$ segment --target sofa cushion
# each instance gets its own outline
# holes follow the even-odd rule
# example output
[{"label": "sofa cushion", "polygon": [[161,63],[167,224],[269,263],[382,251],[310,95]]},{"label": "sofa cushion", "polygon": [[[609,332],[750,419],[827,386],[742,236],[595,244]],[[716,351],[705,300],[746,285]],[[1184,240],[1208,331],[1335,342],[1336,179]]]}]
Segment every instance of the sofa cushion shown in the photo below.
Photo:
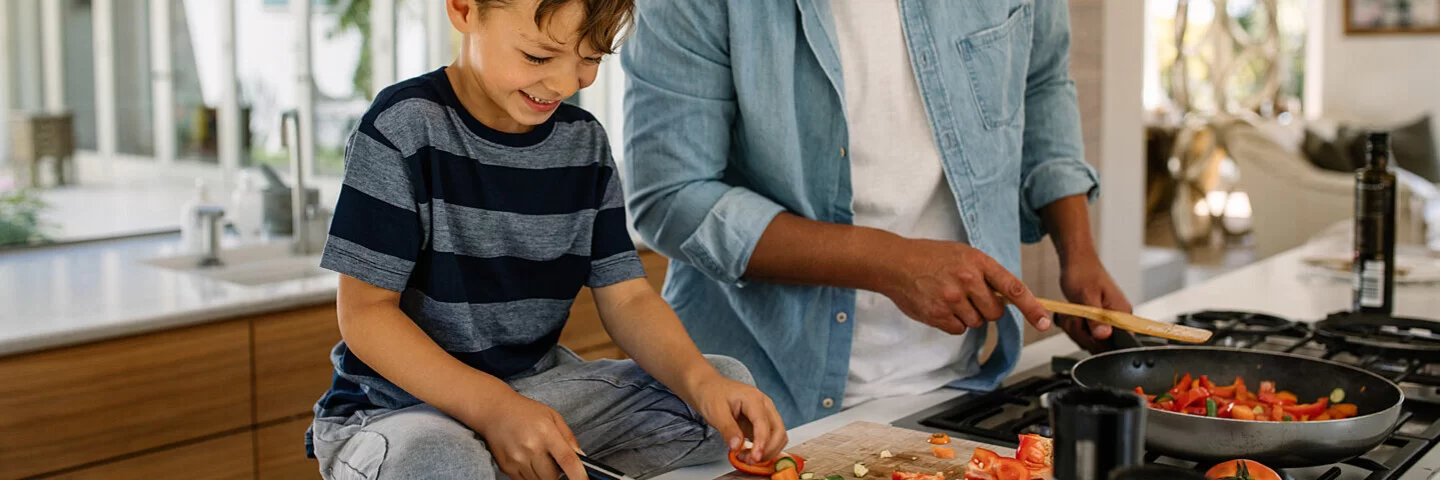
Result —
[{"label": "sofa cushion", "polygon": [[1310,128],[1306,128],[1301,149],[1304,156],[1315,166],[1321,169],[1342,172],[1353,172],[1358,168],[1354,158],[1349,152],[1350,138],[1338,133],[1335,138],[1330,138]]},{"label": "sofa cushion", "polygon": [[[1414,173],[1433,183],[1440,183],[1440,155],[1437,151],[1436,140],[1432,129],[1430,116],[1426,115],[1411,123],[1390,130],[1392,155],[1397,167]],[[1336,137],[1351,137],[1351,142],[1347,147],[1357,167],[1363,165],[1365,153],[1365,143],[1363,139],[1366,130],[1342,125]]]}]

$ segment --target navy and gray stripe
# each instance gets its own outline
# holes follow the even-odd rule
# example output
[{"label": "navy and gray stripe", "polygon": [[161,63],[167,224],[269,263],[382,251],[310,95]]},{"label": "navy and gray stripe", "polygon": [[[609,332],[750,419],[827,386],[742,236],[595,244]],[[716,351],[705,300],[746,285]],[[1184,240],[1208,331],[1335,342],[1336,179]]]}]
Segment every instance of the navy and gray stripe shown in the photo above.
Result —
[{"label": "navy and gray stripe", "polygon": [[[645,275],[627,231],[622,193],[604,131],[592,116],[577,107],[562,105],[548,122],[525,134],[508,134],[489,129],[469,115],[459,103],[442,69],[392,86],[380,94],[353,134],[346,151],[346,173],[321,266],[401,294],[400,308],[443,349],[470,366],[504,379],[530,370],[556,344],[578,291],[584,286],[600,287]],[[366,408],[401,408],[419,402],[358,359],[342,341],[331,354],[336,370],[331,391],[316,406],[318,415],[343,415]]]}]

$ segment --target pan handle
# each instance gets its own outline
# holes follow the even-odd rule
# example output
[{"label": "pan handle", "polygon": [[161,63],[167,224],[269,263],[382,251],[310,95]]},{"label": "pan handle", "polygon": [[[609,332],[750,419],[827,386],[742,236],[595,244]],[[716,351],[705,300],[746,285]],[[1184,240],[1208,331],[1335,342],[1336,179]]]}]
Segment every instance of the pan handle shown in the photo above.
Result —
[{"label": "pan handle", "polygon": [[[1108,339],[1100,341],[1105,352],[1133,348],[1139,348],[1143,346],[1134,333],[1116,328],[1112,330],[1112,334]],[[1102,352],[1091,352],[1094,353],[1104,353]]]}]

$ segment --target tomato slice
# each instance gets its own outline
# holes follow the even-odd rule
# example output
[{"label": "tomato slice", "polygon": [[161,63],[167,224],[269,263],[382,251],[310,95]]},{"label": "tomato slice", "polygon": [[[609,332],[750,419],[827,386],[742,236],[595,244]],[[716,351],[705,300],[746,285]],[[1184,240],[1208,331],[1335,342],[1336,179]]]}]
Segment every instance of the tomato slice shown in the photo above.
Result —
[{"label": "tomato slice", "polygon": [[796,462],[796,469],[800,472],[804,472],[805,459],[798,455],[786,454],[782,454],[775,459],[755,464],[748,463],[739,458],[748,455],[750,449],[733,450],[729,454],[729,460],[732,466],[737,470],[748,474],[769,477],[774,473],[774,467],[776,462],[779,458],[790,457]]}]

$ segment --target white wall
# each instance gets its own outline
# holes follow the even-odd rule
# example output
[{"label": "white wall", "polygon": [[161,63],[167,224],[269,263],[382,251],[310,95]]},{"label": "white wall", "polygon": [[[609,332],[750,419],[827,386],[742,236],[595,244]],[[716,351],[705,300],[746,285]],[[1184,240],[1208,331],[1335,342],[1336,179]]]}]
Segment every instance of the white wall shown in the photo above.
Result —
[{"label": "white wall", "polygon": [[1308,116],[1355,120],[1386,126],[1393,126],[1410,121],[1425,113],[1435,116],[1437,121],[1431,123],[1440,139],[1440,35],[1387,35],[1345,36],[1342,2],[1326,0],[1310,3],[1305,102]]},{"label": "white wall", "polygon": [[1100,216],[1098,237],[1100,254],[1108,269],[1118,284],[1132,300],[1140,300],[1143,294],[1142,268],[1140,264],[1143,248],[1145,177],[1143,105],[1145,18],[1145,8],[1135,8],[1134,2],[1118,2],[1112,0],[1104,3],[1104,18],[1105,32],[1103,41],[1101,127],[1099,172],[1102,178],[1102,194],[1097,206]]}]

